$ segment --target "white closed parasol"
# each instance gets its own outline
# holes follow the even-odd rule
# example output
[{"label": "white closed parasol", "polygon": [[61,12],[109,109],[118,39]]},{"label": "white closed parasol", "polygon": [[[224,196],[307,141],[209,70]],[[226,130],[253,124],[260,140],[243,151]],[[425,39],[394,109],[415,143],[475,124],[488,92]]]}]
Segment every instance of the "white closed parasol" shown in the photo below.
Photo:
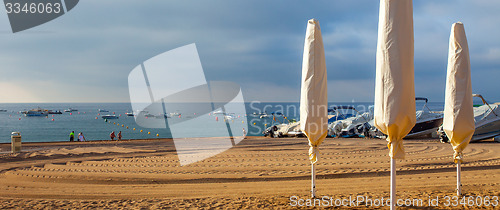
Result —
[{"label": "white closed parasol", "polygon": [[443,125],[443,129],[448,137],[453,148],[454,152],[453,158],[457,166],[457,195],[461,195],[461,162],[463,161],[462,152],[467,146],[475,130],[475,125],[473,107],[471,79],[471,71],[468,45],[463,23],[457,22],[452,25],[449,44],[449,49],[447,75],[447,79],[445,97],[445,103]]},{"label": "white closed parasol", "polygon": [[312,176],[311,189],[312,197],[315,197],[315,172],[314,165],[318,160],[319,152],[318,148],[327,135],[328,127],[328,121],[327,112],[328,108],[327,89],[327,78],[324,49],[319,22],[314,19],[308,21],[304,47],[302,73],[301,88],[300,111],[300,128],[306,135],[308,139],[310,148],[309,151],[309,157],[311,164]]},{"label": "white closed parasol", "polygon": [[391,158],[391,209],[395,209],[396,199],[396,178],[395,159],[404,159],[405,155],[403,144],[403,139],[411,130],[414,126],[416,121],[414,82],[414,50],[413,27],[413,13],[412,0],[380,0],[380,6],[378,36],[376,60],[376,77],[374,117],[375,126],[387,136],[388,146],[390,150],[389,155]]}]

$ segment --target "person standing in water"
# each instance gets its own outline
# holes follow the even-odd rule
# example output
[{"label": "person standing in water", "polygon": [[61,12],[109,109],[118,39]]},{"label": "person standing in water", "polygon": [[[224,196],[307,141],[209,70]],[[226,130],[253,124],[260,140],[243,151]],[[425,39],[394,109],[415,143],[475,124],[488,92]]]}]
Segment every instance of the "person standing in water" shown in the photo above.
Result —
[{"label": "person standing in water", "polygon": [[82,132],[80,132],[78,136],[78,141],[83,142],[86,140]]},{"label": "person standing in water", "polygon": [[73,131],[69,134],[69,138],[70,142],[73,142],[74,140],[74,134],[75,136],[74,131]]},{"label": "person standing in water", "polygon": [[117,133],[118,140],[122,140],[122,133],[120,130],[118,134]]},{"label": "person standing in water", "polygon": [[113,130],[110,134],[111,141],[112,139],[113,141],[115,137],[115,133]]}]

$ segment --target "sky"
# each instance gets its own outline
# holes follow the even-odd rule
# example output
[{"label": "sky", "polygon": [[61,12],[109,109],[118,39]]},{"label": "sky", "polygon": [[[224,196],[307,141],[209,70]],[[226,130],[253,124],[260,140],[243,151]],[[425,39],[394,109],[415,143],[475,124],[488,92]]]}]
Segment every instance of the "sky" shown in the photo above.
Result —
[{"label": "sky", "polygon": [[[371,0],[277,1],[233,1],[227,0],[195,1],[83,0],[73,9],[63,16],[37,27],[12,34],[6,11],[0,10],[0,103],[119,102],[129,102],[128,75],[137,65],[159,54],[192,43],[196,44],[206,78],[210,81],[230,81],[240,84],[245,101],[280,102],[298,102],[300,98],[300,83],[304,42],[307,20],[314,18],[320,22],[325,49],[328,78],[328,97],[330,102],[372,102],[374,98],[375,72],[379,1]],[[470,49],[473,92],[481,94],[489,101],[500,101],[497,81],[500,77],[500,30],[498,26],[500,1],[494,0],[444,0],[440,1],[414,1],[415,77],[416,96],[426,97],[435,102],[443,102],[445,86],[449,36],[452,23],[459,21],[464,23]],[[165,78],[165,82],[173,81],[177,78]]]}]

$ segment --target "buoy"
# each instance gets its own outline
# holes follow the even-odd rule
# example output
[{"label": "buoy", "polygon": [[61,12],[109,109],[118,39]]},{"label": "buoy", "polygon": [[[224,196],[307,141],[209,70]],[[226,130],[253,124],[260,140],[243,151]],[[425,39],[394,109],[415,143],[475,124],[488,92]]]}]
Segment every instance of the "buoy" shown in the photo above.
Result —
[{"label": "buoy", "polygon": [[112,113],[115,114],[115,112]]},{"label": "buoy", "polygon": [[151,134],[151,132],[148,132],[148,134]]},{"label": "buoy", "polygon": [[244,124],[244,121],[242,121],[242,124]]},{"label": "buoy", "polygon": [[126,129],[129,129],[128,125],[127,127],[126,125]]},{"label": "buoy", "polygon": [[140,130],[140,132],[143,132],[143,130]]},{"label": "buoy", "polygon": [[122,116],[120,113],[119,116]]},{"label": "buoy", "polygon": [[95,117],[95,119],[98,119],[98,117]]},{"label": "buoy", "polygon": [[218,117],[216,117],[215,120],[218,121]]},{"label": "buoy", "polygon": [[21,120],[21,118],[18,119]]},{"label": "buoy", "polygon": [[72,115],[72,113],[69,114]]},{"label": "buoy", "polygon": [[253,124],[254,125],[256,125],[255,121]]},{"label": "buoy", "polygon": [[113,122],[113,124],[116,124],[116,122]]},{"label": "buoy", "polygon": [[123,127],[124,127],[123,123],[122,126]]},{"label": "buoy", "polygon": [[145,118],[148,119],[147,115]]},{"label": "buoy", "polygon": [[159,137],[159,134],[156,134],[157,137]]},{"label": "buoy", "polygon": [[178,118],[181,118],[181,115],[179,113]]},{"label": "buoy", "polygon": [[48,118],[48,116],[45,117]]},{"label": "buoy", "polygon": [[136,129],[137,128],[133,128],[134,132]]},{"label": "buoy", "polygon": [[53,121],[54,121],[54,119],[50,120]]},{"label": "buoy", "polygon": [[77,113],[80,114],[80,112]]},{"label": "buoy", "polygon": [[196,113],[193,114],[196,115]]},{"label": "buoy", "polygon": [[98,117],[100,114],[101,113],[98,113]]},{"label": "buoy", "polygon": [[51,116],[54,117],[54,115]]},{"label": "buoy", "polygon": [[85,111],[84,114],[86,113]]},{"label": "buoy", "polygon": [[265,127],[267,127],[267,124],[265,124]]}]

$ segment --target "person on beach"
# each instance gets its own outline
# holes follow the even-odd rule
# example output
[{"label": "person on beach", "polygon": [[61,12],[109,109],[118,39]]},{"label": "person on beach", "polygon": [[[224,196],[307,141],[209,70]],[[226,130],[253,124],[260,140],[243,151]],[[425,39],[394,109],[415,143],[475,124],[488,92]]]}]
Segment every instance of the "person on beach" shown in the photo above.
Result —
[{"label": "person on beach", "polygon": [[118,134],[117,133],[118,140],[122,140],[122,133],[120,130]]},{"label": "person on beach", "polygon": [[74,140],[74,134],[75,136],[74,131],[73,131],[69,134],[69,138],[70,142],[73,142]]},{"label": "person on beach", "polygon": [[78,136],[78,141],[83,142],[86,140],[82,132],[80,132]]},{"label": "person on beach", "polygon": [[113,141],[115,137],[115,133],[113,130],[110,134],[111,141],[112,139]]}]

